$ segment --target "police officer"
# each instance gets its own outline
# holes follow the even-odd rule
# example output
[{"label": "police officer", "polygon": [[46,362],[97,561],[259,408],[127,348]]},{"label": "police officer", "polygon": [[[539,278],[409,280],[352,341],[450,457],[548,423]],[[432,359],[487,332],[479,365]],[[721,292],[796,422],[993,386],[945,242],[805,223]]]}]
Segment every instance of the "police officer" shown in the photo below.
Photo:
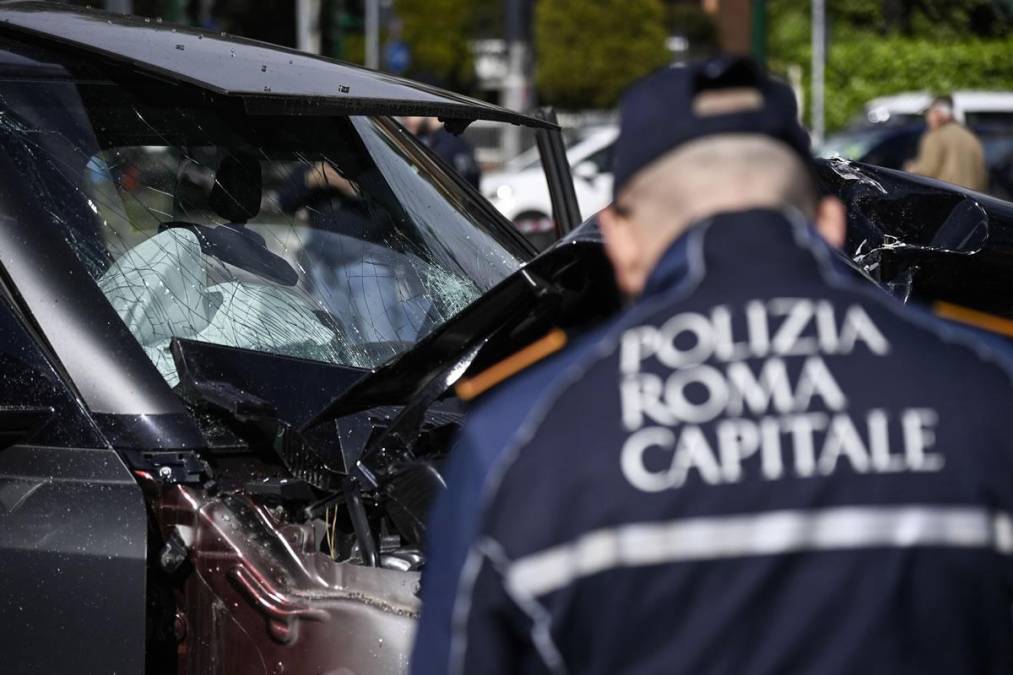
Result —
[{"label": "police officer", "polygon": [[602,232],[621,287],[637,300],[597,335],[547,378],[515,428],[484,443],[480,426],[511,407],[495,394],[481,403],[465,434],[478,451],[481,514],[465,525],[471,546],[460,569],[446,650],[419,648],[415,656],[439,658],[414,667],[452,673],[988,673],[1013,671],[1013,629],[1010,595],[1013,578],[1013,438],[1007,430],[1013,391],[1008,373],[983,353],[915,316],[874,288],[855,285],[837,271],[828,245],[844,235],[841,204],[817,198],[810,173],[807,136],[797,123],[793,94],[745,60],[725,58],[662,71],[637,84],[623,99],[615,171],[615,205],[601,215]]},{"label": "police officer", "polygon": [[481,170],[476,159],[474,150],[468,141],[459,135],[448,132],[437,118],[413,116],[402,118],[405,127],[474,187],[479,187],[481,176]]}]

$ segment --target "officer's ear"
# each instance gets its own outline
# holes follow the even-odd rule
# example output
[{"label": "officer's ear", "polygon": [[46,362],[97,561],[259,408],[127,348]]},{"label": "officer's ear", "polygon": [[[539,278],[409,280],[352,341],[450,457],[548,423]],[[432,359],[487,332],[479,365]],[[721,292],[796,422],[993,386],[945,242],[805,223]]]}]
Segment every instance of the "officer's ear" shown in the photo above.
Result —
[{"label": "officer's ear", "polygon": [[817,206],[815,222],[817,231],[831,247],[842,249],[845,242],[847,222],[846,209],[843,203],[835,197],[829,196],[822,198]]},{"label": "officer's ear", "polygon": [[647,275],[644,266],[643,254],[634,223],[616,205],[611,205],[598,214],[598,220],[604,241],[604,249],[612,265],[618,286],[625,295],[632,297],[639,295],[643,289]]}]

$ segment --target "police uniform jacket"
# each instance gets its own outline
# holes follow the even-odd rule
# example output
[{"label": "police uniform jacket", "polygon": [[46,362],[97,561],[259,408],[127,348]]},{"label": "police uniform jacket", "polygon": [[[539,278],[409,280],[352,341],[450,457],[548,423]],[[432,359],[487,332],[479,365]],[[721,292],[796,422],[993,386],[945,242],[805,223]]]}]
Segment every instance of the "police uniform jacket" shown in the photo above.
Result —
[{"label": "police uniform jacket", "polygon": [[475,156],[474,150],[467,140],[441,128],[421,137],[425,144],[468,182],[475,187],[479,187],[481,176],[481,170]]},{"label": "police uniform jacket", "polygon": [[1010,597],[1013,544],[1013,436],[1008,432],[1013,393],[1007,372],[978,349],[911,313],[879,290],[844,277],[811,229],[789,214],[763,210],[719,215],[694,227],[669,250],[654,271],[642,299],[613,322],[588,356],[571,365],[518,427],[485,484],[484,505],[458,586],[449,654],[450,673],[628,673],[991,673],[1013,671],[1013,625]]}]

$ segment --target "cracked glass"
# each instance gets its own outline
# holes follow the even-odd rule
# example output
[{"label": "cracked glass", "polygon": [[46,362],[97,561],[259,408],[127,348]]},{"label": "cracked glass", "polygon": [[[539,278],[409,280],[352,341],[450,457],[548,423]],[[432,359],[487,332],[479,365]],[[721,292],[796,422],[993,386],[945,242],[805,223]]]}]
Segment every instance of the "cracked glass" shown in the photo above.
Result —
[{"label": "cracked glass", "polygon": [[168,346],[174,337],[348,366],[372,368],[405,352],[519,267],[528,253],[504,234],[479,199],[446,174],[405,130],[387,118],[249,115],[239,101],[218,98],[187,86],[84,70],[33,49],[6,44],[8,58],[29,59],[45,77],[5,77],[0,93],[0,144],[25,169],[23,178],[40,212],[57,226],[99,288],[171,386],[179,380]]}]

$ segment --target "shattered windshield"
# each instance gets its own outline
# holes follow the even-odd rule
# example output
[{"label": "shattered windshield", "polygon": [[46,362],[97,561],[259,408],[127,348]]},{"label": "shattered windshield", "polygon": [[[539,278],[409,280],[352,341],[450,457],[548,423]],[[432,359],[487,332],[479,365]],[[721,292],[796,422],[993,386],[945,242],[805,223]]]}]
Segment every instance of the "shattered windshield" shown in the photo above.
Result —
[{"label": "shattered windshield", "polygon": [[527,254],[458,183],[447,177],[403,128],[386,118],[315,116],[294,117],[249,115],[240,103],[178,85],[148,82],[118,82],[71,74],[63,63],[46,78],[6,76],[0,92],[0,143],[19,160],[36,203],[56,222],[90,275],[171,386],[179,381],[168,344],[175,337],[361,368],[372,368],[406,351],[519,267]]}]

